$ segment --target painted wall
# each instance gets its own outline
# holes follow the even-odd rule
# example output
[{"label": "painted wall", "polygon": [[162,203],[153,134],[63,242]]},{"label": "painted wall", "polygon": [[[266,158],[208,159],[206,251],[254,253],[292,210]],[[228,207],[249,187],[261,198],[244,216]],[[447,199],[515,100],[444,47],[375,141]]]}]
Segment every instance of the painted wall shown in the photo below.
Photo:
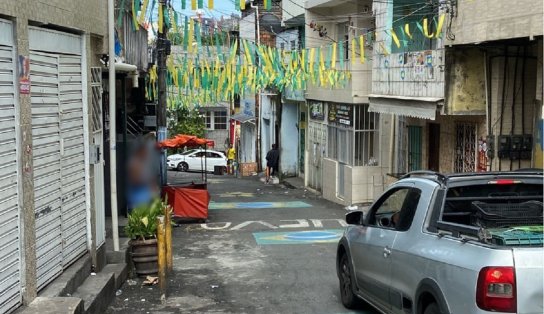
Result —
[{"label": "painted wall", "polygon": [[261,133],[261,161],[262,169],[266,169],[266,156],[267,152],[271,149],[271,145],[276,143],[275,129],[276,119],[276,106],[275,101],[272,96],[263,95],[260,97],[261,101],[260,105],[261,107],[261,115],[260,119]]},{"label": "painted wall", "polygon": [[240,162],[243,163],[256,162],[255,158],[256,154],[255,146],[256,132],[255,125],[251,123],[243,123],[240,127],[240,145],[239,154]]},{"label": "painted wall", "polygon": [[297,135],[299,130],[297,126],[298,122],[298,104],[294,103],[284,103],[282,107],[281,117],[280,142],[280,171],[282,176],[291,177],[296,176],[298,171],[299,139]]},{"label": "painted wall", "polygon": [[486,110],[486,88],[485,65],[486,59],[483,51],[479,48],[462,47],[458,49],[448,49],[446,52],[446,111],[451,114],[485,114]]},{"label": "painted wall", "polygon": [[477,1],[471,0],[458,0],[457,16],[452,20],[452,32],[455,36],[455,40],[450,41],[447,43],[456,45],[505,39],[543,35],[543,2],[538,0],[517,0],[514,2],[510,0]]}]

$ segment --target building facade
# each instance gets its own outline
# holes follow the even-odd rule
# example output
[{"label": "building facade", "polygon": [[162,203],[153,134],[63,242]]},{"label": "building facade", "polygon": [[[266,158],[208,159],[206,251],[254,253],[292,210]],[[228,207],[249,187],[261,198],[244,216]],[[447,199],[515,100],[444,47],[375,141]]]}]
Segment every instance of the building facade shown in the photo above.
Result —
[{"label": "building facade", "polygon": [[[305,184],[322,192],[325,199],[347,205],[370,202],[382,192],[385,186],[385,175],[390,167],[389,149],[390,145],[391,118],[390,114],[382,114],[369,111],[369,97],[371,89],[373,60],[361,56],[361,52],[353,53],[351,44],[353,40],[359,41],[361,35],[367,38],[366,34],[375,27],[372,12],[372,1],[359,1],[355,2],[314,0],[306,3],[305,26],[306,49],[317,48],[335,42],[343,47],[344,55],[339,54],[336,67],[351,73],[351,78],[343,88],[324,88],[309,84],[306,93],[308,118],[305,151]],[[364,41],[364,50],[372,50],[372,41]]]},{"label": "building facade", "polygon": [[0,108],[2,123],[0,141],[2,161],[0,175],[2,196],[0,202],[0,240],[0,261],[2,289],[0,296],[0,312],[10,312],[22,304],[31,302],[42,289],[82,256],[90,253],[96,263],[96,250],[102,244],[96,240],[105,238],[104,229],[96,227],[97,215],[104,215],[96,211],[93,189],[95,173],[104,171],[101,164],[91,156],[94,132],[101,129],[101,125],[93,124],[94,118],[100,116],[93,106],[93,75],[101,66],[100,58],[105,53],[106,33],[106,6],[99,0],[38,2],[22,0],[0,2],[2,17],[0,21]]}]

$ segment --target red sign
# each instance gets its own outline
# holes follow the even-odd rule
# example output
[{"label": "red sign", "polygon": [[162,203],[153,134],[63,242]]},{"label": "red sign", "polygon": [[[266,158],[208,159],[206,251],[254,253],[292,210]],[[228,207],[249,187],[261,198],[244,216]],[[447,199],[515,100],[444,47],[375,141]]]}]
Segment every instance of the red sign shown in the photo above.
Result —
[{"label": "red sign", "polygon": [[19,93],[22,94],[30,94],[30,78],[29,73],[30,75],[29,66],[29,57],[27,56],[19,55]]}]

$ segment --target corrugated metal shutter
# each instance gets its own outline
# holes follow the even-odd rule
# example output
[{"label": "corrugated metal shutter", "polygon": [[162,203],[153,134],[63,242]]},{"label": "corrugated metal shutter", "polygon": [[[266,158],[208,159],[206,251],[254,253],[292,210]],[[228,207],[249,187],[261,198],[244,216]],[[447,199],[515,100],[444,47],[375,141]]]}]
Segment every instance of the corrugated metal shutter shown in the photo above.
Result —
[{"label": "corrugated metal shutter", "polygon": [[81,56],[59,55],[60,107],[61,117],[60,121],[62,146],[61,155],[61,180],[62,202],[61,212],[62,218],[63,258],[63,266],[66,267],[87,251],[86,226],[86,201],[84,141],[83,115],[82,109],[83,105],[82,74]]},{"label": "corrugated metal shutter", "polygon": [[50,30],[31,27],[29,31],[29,44],[31,51],[31,81],[34,176],[35,194],[38,273],[38,289],[42,288],[87,251],[87,226],[85,152],[83,102],[82,48],[81,36],[74,35]]},{"label": "corrugated metal shutter", "polygon": [[0,20],[0,155],[0,278],[0,313],[5,313],[21,304],[21,263],[20,258],[21,252],[19,196],[20,183],[18,178],[19,166],[17,134],[16,126],[18,117],[16,113],[16,105],[15,64],[12,39],[13,32],[11,23]]},{"label": "corrugated metal shutter", "polygon": [[62,272],[62,246],[61,193],[61,145],[60,122],[59,79],[58,56],[54,54],[31,52],[30,56],[31,88],[31,98],[34,182],[34,193],[36,217],[36,245],[37,267],[37,281],[39,290]]}]

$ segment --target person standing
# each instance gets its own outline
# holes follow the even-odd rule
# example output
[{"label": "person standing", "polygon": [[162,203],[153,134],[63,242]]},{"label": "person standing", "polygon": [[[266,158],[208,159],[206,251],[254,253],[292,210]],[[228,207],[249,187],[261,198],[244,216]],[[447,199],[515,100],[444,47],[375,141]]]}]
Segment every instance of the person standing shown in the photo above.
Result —
[{"label": "person standing", "polygon": [[232,144],[230,144],[228,149],[227,152],[227,173],[229,174],[233,174],[234,172],[234,161],[236,156],[236,152]]},{"label": "person standing", "polygon": [[276,144],[273,144],[271,150],[267,152],[266,158],[267,162],[266,177],[266,183],[269,183],[271,175],[277,175],[278,170],[279,158],[279,152]]}]

